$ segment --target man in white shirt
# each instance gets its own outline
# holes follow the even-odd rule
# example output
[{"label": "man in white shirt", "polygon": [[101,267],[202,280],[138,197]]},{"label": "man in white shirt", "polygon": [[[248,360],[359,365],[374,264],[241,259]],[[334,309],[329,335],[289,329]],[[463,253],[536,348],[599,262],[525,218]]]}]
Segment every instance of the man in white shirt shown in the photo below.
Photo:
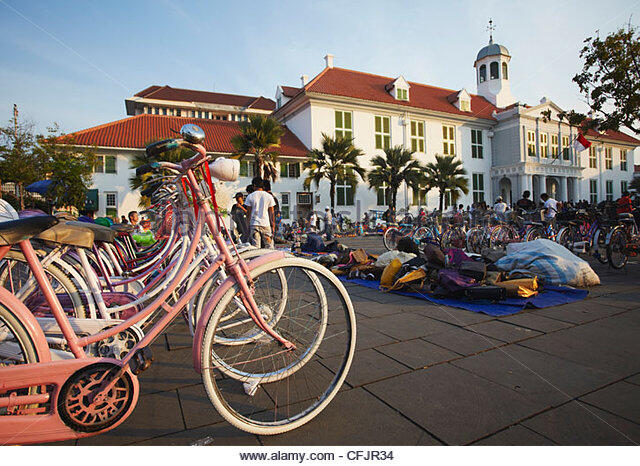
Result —
[{"label": "man in white shirt", "polygon": [[257,177],[253,179],[252,184],[254,190],[246,199],[245,204],[248,208],[247,215],[250,219],[250,226],[249,239],[252,245],[258,247],[273,248],[273,233],[275,230],[275,222],[274,213],[275,201],[272,195],[264,190],[264,183],[262,179]]},{"label": "man in white shirt", "polygon": [[558,204],[556,200],[552,198],[551,199],[547,193],[541,193],[541,199],[544,204],[543,208],[544,220],[554,224],[555,219],[558,209]]},{"label": "man in white shirt", "polygon": [[330,242],[333,238],[332,232],[333,228],[333,218],[329,207],[325,207],[324,224],[324,232],[326,235],[326,239]]}]

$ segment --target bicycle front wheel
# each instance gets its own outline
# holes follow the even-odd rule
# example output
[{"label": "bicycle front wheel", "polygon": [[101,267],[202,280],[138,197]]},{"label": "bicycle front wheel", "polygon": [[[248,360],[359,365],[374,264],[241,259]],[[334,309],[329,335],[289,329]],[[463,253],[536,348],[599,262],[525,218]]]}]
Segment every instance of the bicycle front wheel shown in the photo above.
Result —
[{"label": "bicycle front wheel", "polygon": [[403,236],[400,230],[396,227],[390,227],[385,230],[383,237],[383,242],[386,249],[390,251],[396,249],[399,239]]},{"label": "bicycle front wheel", "polygon": [[626,250],[629,240],[629,236],[626,230],[622,227],[615,227],[608,236],[607,241],[607,249],[606,247],[608,263],[615,269],[620,269],[624,267],[628,260],[628,256]]},{"label": "bicycle front wheel", "polygon": [[[205,331],[202,349],[202,375],[206,390],[213,405],[226,420],[240,429],[257,434],[268,435],[282,433],[300,426],[311,420],[325,408],[341,387],[350,366],[355,348],[356,326],[352,304],[344,286],[327,269],[311,261],[295,258],[286,258],[252,270],[254,298],[260,312],[264,315],[282,307],[281,300],[286,300],[282,314],[272,325],[273,330],[294,344],[295,350],[287,350],[239,312],[237,318],[245,320],[239,325],[231,325],[231,320],[222,318],[233,314],[238,301],[233,298],[241,291],[237,284],[233,285],[217,303]],[[288,293],[281,293],[280,271],[286,278]]]}]

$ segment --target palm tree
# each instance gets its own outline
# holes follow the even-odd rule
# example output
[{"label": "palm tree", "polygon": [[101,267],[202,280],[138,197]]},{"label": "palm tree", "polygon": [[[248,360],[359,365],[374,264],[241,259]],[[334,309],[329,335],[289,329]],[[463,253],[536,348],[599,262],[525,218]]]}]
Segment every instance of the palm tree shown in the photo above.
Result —
[{"label": "palm tree", "polygon": [[330,184],[330,197],[331,207],[335,208],[335,192],[338,181],[348,184],[355,190],[359,178],[365,180],[366,172],[358,163],[358,157],[364,154],[361,150],[353,146],[353,139],[340,137],[334,138],[322,132],[322,148],[310,151],[303,165],[309,172],[304,182],[305,189],[308,189],[312,182],[318,187],[321,179],[327,179]]},{"label": "palm tree", "polygon": [[454,155],[441,156],[436,154],[436,161],[426,164],[426,173],[429,186],[439,189],[439,210],[442,212],[445,193],[450,192],[453,200],[457,200],[458,194],[458,190],[466,194],[468,193],[468,178],[465,177],[466,171],[462,166],[462,160],[456,160]]},{"label": "palm tree", "polygon": [[[178,163],[192,156],[193,155],[193,151],[184,148],[180,148],[165,152],[154,157],[154,161],[162,161],[174,163]],[[146,181],[153,175],[149,174],[146,174],[139,177],[135,175],[129,178],[129,184],[132,190],[144,190],[147,186]],[[146,157],[145,152],[136,153],[131,161],[131,165],[130,168],[135,169],[150,162]],[[142,195],[139,201],[139,207],[148,207],[150,204],[150,199]],[[146,146],[155,141],[150,141],[144,145]]]},{"label": "palm tree", "polygon": [[241,160],[246,155],[253,155],[257,164],[259,176],[265,179],[275,180],[277,176],[277,171],[275,165],[277,161],[278,155],[274,148],[279,147],[281,138],[285,131],[283,126],[276,120],[267,116],[256,115],[249,117],[248,121],[243,121],[239,123],[241,134],[234,136],[231,141],[236,149],[235,155]]},{"label": "palm tree", "polygon": [[371,161],[372,169],[367,176],[371,188],[380,188],[384,186],[388,187],[388,200],[393,208],[396,209],[397,192],[402,182],[406,182],[416,193],[422,183],[423,186],[427,180],[424,174],[424,169],[417,160],[413,159],[413,152],[400,146],[384,149],[385,156],[375,156]]}]

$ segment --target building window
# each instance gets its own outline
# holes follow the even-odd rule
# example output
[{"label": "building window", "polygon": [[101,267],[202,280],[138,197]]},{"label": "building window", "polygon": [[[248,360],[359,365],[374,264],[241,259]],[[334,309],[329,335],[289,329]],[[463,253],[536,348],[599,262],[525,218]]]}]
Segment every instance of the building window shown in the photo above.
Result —
[{"label": "building window", "polygon": [[427,206],[427,194],[428,190],[420,185],[419,189],[412,189],[412,205],[417,206]]},{"label": "building window", "polygon": [[446,155],[455,155],[455,127],[448,125],[443,125],[443,153]]},{"label": "building window", "polygon": [[240,161],[240,167],[239,176],[248,177],[253,178],[255,175],[255,167],[253,162],[247,161]]},{"label": "building window", "polygon": [[280,162],[280,173],[281,177],[286,178],[300,178],[300,163],[288,163]]},{"label": "building window", "polygon": [[536,155],[536,135],[534,131],[527,131],[527,151],[529,156],[535,157]]},{"label": "building window", "polygon": [[621,193],[623,193],[627,191],[628,189],[628,181],[624,180],[622,180],[621,183]]},{"label": "building window", "polygon": [[606,200],[611,201],[613,200],[613,181],[611,180],[606,180],[605,184],[606,192]]},{"label": "building window", "polygon": [[548,137],[547,133],[540,133],[539,137],[540,139],[540,155],[543,159],[548,157]]},{"label": "building window", "polygon": [[354,206],[354,194],[355,188],[348,184],[343,180],[338,180],[336,187],[336,202],[338,206]]},{"label": "building window", "polygon": [[113,174],[117,173],[116,164],[116,155],[97,155],[95,160],[94,167],[94,173],[106,173]]},{"label": "building window", "polygon": [[397,100],[403,100],[407,101],[408,99],[408,90],[406,89],[400,88],[396,88],[396,96]]},{"label": "building window", "polygon": [[558,135],[552,133],[551,138],[551,155],[553,158],[557,158],[559,154],[558,149]]},{"label": "building window", "polygon": [[597,180],[593,179],[592,178],[589,182],[590,188],[590,202],[593,203],[597,203],[598,201],[597,184]]},{"label": "building window", "polygon": [[460,109],[461,111],[470,112],[471,110],[470,101],[465,99],[460,101]]},{"label": "building window", "polygon": [[498,62],[492,62],[490,65],[490,79],[499,79],[499,66]]},{"label": "building window", "polygon": [[611,147],[607,147],[606,149],[605,147],[605,169],[608,170],[612,170],[613,166],[612,148]]},{"label": "building window", "polygon": [[472,181],[473,201],[474,203],[485,201],[484,194],[484,177],[483,173],[472,173]]},{"label": "building window", "polygon": [[562,136],[562,147],[563,159],[566,160],[570,160],[570,149],[571,151],[570,145],[570,141],[569,136]]},{"label": "building window", "polygon": [[623,171],[627,171],[627,150],[625,149],[621,149],[620,152],[620,170]]},{"label": "building window", "polygon": [[483,149],[482,130],[477,130],[471,129],[471,140],[472,158],[481,159],[483,158]]},{"label": "building window", "polygon": [[502,65],[502,79],[507,80],[508,78],[508,66],[506,62],[503,62]]},{"label": "building window", "polygon": [[390,147],[390,140],[391,136],[390,131],[390,117],[386,116],[375,116],[375,149],[386,149]]},{"label": "building window", "polygon": [[278,96],[277,99],[277,108],[280,108],[282,105],[282,100],[281,96]]},{"label": "building window", "polygon": [[353,139],[352,114],[353,113],[345,111],[335,111],[335,138],[346,138]]},{"label": "building window", "polygon": [[481,83],[486,81],[486,65],[484,64],[480,66],[479,73],[479,82]]},{"label": "building window", "polygon": [[280,210],[282,219],[288,220],[290,217],[290,193],[281,193],[281,197]]},{"label": "building window", "polygon": [[589,168],[597,168],[597,156],[596,147],[592,145],[589,149]]},{"label": "building window", "polygon": [[425,139],[424,122],[420,121],[411,121],[410,125],[411,129],[411,148],[413,152],[425,153]]},{"label": "building window", "polygon": [[118,220],[117,201],[117,192],[105,192],[105,215],[113,219]]},{"label": "building window", "polygon": [[377,205],[380,206],[387,206],[389,203],[389,188],[388,188],[385,183],[382,187],[377,188]]}]

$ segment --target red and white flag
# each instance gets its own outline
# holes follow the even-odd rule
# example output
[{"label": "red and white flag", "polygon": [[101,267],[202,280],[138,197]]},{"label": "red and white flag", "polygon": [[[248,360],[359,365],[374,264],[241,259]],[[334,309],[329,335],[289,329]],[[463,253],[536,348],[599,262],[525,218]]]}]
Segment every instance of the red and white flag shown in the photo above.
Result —
[{"label": "red and white flag", "polygon": [[572,145],[574,149],[578,152],[581,152],[587,149],[591,146],[591,142],[590,142],[586,139],[582,133],[579,133],[577,137],[574,141]]}]

